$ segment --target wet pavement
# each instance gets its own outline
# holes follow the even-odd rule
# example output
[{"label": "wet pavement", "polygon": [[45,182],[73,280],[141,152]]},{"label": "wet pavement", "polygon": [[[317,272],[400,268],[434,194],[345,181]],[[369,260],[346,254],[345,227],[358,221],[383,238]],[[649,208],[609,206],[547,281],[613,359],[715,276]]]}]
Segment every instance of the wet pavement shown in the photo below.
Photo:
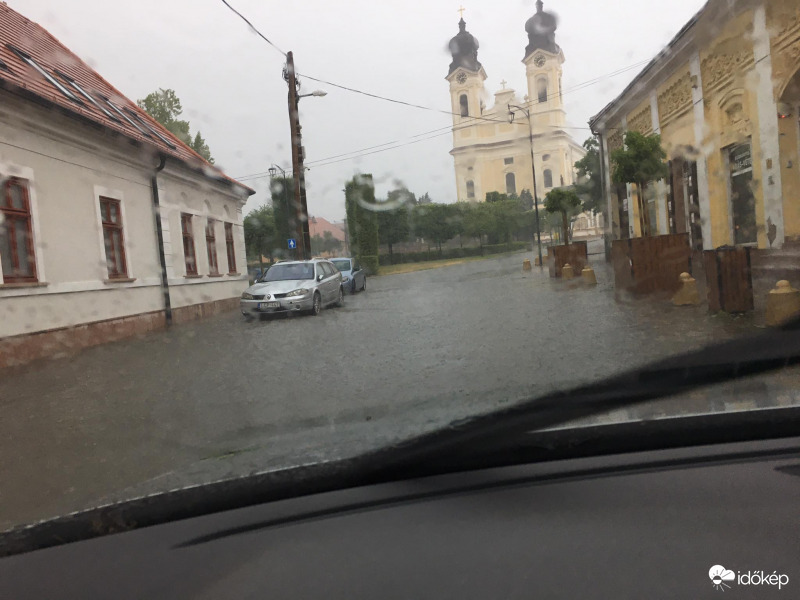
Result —
[{"label": "wet pavement", "polygon": [[320,316],[246,321],[236,311],[148,336],[87,350],[73,357],[47,361],[0,374],[0,528],[85,508],[100,502],[168,487],[361,452],[453,421],[551,391],[597,380],[656,359],[759,330],[753,317],[709,316],[704,307],[677,308],[663,300],[626,300],[615,297],[611,275],[599,256],[594,257],[600,284],[593,288],[549,279],[546,271],[522,272],[522,261],[529,253],[413,273],[372,278],[367,292],[347,297],[344,308],[325,309]]}]

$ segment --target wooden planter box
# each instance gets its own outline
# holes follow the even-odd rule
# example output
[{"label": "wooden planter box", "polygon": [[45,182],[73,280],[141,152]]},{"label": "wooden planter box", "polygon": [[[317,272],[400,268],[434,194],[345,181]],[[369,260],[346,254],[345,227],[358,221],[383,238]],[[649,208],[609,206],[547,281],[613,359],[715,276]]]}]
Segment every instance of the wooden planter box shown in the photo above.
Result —
[{"label": "wooden planter box", "polygon": [[568,245],[554,246],[547,247],[547,260],[550,277],[557,278],[561,278],[563,266],[567,263],[571,265],[576,276],[579,276],[582,270],[588,264],[588,246],[586,241],[579,241]]},{"label": "wooden planter box", "polygon": [[691,252],[688,233],[617,240],[612,242],[612,260],[615,276],[615,287],[619,290],[624,290],[638,294],[661,292],[674,293],[680,286],[679,278],[681,273],[686,272],[691,273]]},{"label": "wooden planter box", "polygon": [[730,313],[743,313],[754,309],[754,304],[751,263],[751,249],[747,247],[722,247],[715,250],[703,251],[703,264],[707,282],[709,310],[714,311],[722,311]]}]

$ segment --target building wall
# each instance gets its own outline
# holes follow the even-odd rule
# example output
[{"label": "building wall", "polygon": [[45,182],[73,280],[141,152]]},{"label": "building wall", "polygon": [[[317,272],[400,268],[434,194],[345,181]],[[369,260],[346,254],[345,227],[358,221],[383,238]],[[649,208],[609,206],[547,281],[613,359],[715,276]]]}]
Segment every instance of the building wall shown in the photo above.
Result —
[{"label": "building wall", "polygon": [[[791,118],[778,120],[777,106],[784,88],[800,68],[800,8],[791,0],[768,0],[760,6],[758,2],[739,3],[736,14],[731,15],[731,6],[721,2],[711,4],[708,14],[694,26],[689,42],[677,44],[672,50],[676,58],[664,60],[669,66],[650,74],[625,97],[617,99],[604,126],[609,153],[622,145],[616,131],[628,129],[647,134],[659,130],[667,157],[699,161],[699,169],[707,178],[707,194],[701,200],[708,231],[704,236],[704,247],[709,248],[734,243],[734,218],[728,159],[729,150],[738,144],[750,143],[752,162],[752,184],[758,247],[769,248],[768,232],[776,223],[789,239],[800,235],[800,174],[798,170],[800,93],[790,99],[794,107]],[[631,223],[634,235],[642,235],[635,186],[628,186]],[[668,219],[665,204],[659,204],[658,220]],[[612,215],[616,219],[617,198],[611,195]],[[691,56],[695,57],[700,69],[691,69]]]},{"label": "building wall", "polygon": [[[157,160],[151,153],[123,139],[0,90],[0,179],[15,176],[28,180],[32,209],[33,233],[38,282],[34,284],[0,284],[0,338],[64,329],[93,322],[108,322],[133,315],[151,315],[164,309],[150,180]],[[233,223],[237,249],[237,275],[208,280],[204,228],[197,226],[197,255],[205,269],[201,278],[190,282],[174,269],[183,265],[179,218],[177,228],[165,230],[171,268],[172,304],[177,307],[237,297],[247,282],[240,200],[230,188],[208,181],[200,185],[188,182],[202,178],[170,165],[159,177],[163,201],[192,189],[191,203],[200,213],[208,214]],[[128,279],[109,280],[99,207],[99,196],[113,197],[121,202],[124,240]],[[227,272],[224,230],[220,222],[217,232],[217,251],[221,271]],[[161,221],[172,223],[178,209],[166,201]]]}]

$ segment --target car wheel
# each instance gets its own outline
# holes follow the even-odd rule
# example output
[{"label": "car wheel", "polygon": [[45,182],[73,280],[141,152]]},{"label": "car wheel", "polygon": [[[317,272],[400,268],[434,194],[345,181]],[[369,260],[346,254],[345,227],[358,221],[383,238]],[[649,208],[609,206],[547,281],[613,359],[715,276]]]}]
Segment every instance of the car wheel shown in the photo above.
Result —
[{"label": "car wheel", "polygon": [[344,304],[344,288],[340,285],[339,291],[339,295],[338,300],[336,304],[337,307],[342,307]]},{"label": "car wheel", "polygon": [[311,315],[316,316],[320,314],[322,306],[321,295],[316,291],[313,298],[313,302],[311,311]]},{"label": "car wheel", "polygon": [[365,275],[362,286],[361,291],[366,291],[367,287],[367,279]]},{"label": "car wheel", "polygon": [[357,280],[353,279],[351,285],[351,293],[354,294],[355,294],[357,290],[356,285],[356,281]]}]

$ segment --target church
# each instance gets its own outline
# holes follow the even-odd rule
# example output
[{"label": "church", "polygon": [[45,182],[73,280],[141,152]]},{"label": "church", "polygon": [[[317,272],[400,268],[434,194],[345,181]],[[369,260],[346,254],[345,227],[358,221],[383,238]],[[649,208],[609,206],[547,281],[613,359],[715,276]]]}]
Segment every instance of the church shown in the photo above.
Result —
[{"label": "church", "polygon": [[[450,85],[453,119],[453,148],[450,153],[454,158],[458,201],[483,201],[489,191],[520,195],[523,190],[535,191],[540,201],[552,188],[573,185],[576,178],[574,164],[585,155],[584,148],[565,131],[566,117],[562,99],[562,66],[565,61],[564,53],[555,41],[556,17],[543,10],[543,2],[538,0],[536,14],[525,23],[528,40],[523,60],[527,77],[527,92],[521,100],[514,90],[505,87],[494,94],[494,106],[487,108],[486,72],[478,59],[478,40],[467,31],[463,15],[459,23],[459,32],[448,44],[453,59],[446,78]],[[535,163],[535,184],[531,163]]]}]

